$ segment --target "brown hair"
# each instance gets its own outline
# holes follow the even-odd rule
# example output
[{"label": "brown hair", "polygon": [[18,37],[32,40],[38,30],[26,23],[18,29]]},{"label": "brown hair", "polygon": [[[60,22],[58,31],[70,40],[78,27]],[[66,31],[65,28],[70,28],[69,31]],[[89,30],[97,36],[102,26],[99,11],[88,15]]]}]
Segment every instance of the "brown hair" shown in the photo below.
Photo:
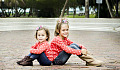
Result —
[{"label": "brown hair", "polygon": [[43,27],[42,27],[37,30],[36,31],[35,37],[37,40],[37,35],[38,31],[43,30],[45,30],[46,34],[48,38],[45,40],[49,41],[50,37],[50,33],[48,29]]},{"label": "brown hair", "polygon": [[[67,24],[69,28],[69,23],[68,25],[69,22],[64,18],[60,18],[62,19],[58,20],[56,25],[54,35],[57,36],[59,35],[62,24]],[[66,22],[63,21],[66,20]]]}]

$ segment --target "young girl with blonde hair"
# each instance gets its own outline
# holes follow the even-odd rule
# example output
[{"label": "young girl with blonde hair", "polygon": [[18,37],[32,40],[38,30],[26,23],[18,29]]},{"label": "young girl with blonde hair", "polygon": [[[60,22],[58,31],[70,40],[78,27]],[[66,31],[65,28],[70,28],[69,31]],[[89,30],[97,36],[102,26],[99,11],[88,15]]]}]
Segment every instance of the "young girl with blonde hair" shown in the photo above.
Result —
[{"label": "young girl with blonde hair", "polygon": [[66,63],[69,58],[70,58],[71,54],[75,54],[76,55],[81,59],[85,61],[86,61],[86,65],[89,66],[100,66],[102,65],[102,61],[96,59],[91,56],[92,55],[87,54],[87,50],[83,45],[77,44],[68,39],[69,31],[69,27],[68,20],[66,19],[62,19],[58,20],[56,25],[55,32],[54,31],[55,36],[51,42],[51,49],[48,51],[53,52],[49,54],[52,55],[51,61],[53,61],[53,64],[56,65],[62,65]]}]

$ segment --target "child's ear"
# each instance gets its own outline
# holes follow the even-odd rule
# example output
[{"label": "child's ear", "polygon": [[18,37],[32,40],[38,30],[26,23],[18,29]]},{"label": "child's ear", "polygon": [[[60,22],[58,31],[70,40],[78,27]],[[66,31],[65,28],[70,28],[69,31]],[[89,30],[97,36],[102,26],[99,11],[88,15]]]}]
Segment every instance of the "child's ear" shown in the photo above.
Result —
[{"label": "child's ear", "polygon": [[59,33],[59,30],[56,30],[57,33]]},{"label": "child's ear", "polygon": [[48,38],[49,37],[46,37],[46,41]]}]

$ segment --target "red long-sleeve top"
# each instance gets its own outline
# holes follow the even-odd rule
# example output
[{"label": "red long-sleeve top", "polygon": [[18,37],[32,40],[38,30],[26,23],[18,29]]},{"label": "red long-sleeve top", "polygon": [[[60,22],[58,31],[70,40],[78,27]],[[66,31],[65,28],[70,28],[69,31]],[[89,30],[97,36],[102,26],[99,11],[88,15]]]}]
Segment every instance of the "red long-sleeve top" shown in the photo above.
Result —
[{"label": "red long-sleeve top", "polygon": [[41,54],[43,51],[45,53],[48,48],[50,48],[50,46],[48,42],[46,41],[42,43],[38,42],[33,46],[30,48],[30,53],[39,54]]},{"label": "red long-sleeve top", "polygon": [[[73,43],[73,42],[68,39],[69,38],[64,38],[64,40],[62,40],[58,35],[56,38],[55,36],[51,42],[51,44],[49,50],[47,50],[46,55],[50,61],[54,61],[54,59],[58,56],[60,52],[64,50],[64,51],[68,53],[77,55],[81,55],[81,50],[72,49],[72,48],[66,46],[68,46]],[[80,45],[78,45],[82,48],[80,49],[86,49],[84,46]]]}]

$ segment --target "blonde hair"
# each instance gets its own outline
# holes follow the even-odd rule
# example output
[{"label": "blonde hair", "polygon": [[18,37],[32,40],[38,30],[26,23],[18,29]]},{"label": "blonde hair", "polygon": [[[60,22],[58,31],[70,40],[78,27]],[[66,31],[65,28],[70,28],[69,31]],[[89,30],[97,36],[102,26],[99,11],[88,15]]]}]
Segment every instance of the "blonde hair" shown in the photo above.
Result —
[{"label": "blonde hair", "polygon": [[35,38],[37,39],[37,37],[38,31],[43,30],[45,30],[46,34],[47,37],[49,37],[45,40],[48,41],[49,41],[50,37],[50,33],[48,29],[43,27],[40,28],[36,30]]},{"label": "blonde hair", "polygon": [[63,18],[59,19],[61,20],[58,20],[56,25],[54,35],[57,36],[59,35],[62,24],[67,24],[69,28],[69,24],[67,23],[69,23],[67,19]]}]

